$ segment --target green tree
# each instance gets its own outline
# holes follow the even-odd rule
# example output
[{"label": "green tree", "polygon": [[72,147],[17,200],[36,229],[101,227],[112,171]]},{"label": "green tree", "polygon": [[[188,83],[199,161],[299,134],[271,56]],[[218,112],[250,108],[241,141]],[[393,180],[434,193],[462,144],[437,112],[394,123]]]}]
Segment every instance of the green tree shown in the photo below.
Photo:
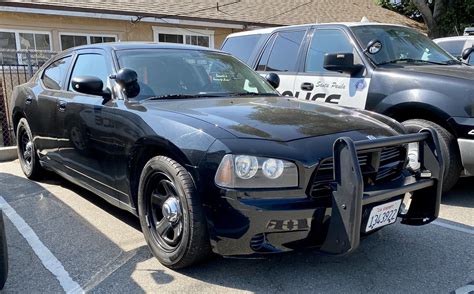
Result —
[{"label": "green tree", "polygon": [[398,1],[388,0],[379,0],[380,5],[384,7],[397,12],[415,20],[424,22],[427,27],[429,36],[433,38],[462,34],[465,27],[474,26],[474,0],[402,0]]}]

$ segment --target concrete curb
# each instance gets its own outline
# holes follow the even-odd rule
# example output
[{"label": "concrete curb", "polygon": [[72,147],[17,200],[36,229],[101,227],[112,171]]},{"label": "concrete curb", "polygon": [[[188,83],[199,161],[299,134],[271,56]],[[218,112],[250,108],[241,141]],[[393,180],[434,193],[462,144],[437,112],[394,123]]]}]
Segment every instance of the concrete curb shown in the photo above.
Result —
[{"label": "concrete curb", "polygon": [[16,146],[13,146],[9,147],[0,147],[0,162],[9,161],[10,161],[14,160],[18,158]]}]

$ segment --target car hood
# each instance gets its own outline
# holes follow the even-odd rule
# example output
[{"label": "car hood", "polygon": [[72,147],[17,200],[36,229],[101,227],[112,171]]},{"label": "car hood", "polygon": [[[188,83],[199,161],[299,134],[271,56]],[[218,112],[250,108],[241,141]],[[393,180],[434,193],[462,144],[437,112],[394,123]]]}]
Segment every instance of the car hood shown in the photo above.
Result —
[{"label": "car hood", "polygon": [[278,141],[290,141],[304,138],[364,129],[364,133],[380,136],[387,136],[397,134],[386,125],[375,119],[361,113],[357,110],[319,103],[311,102],[285,97],[239,97],[237,98],[221,98],[161,100],[145,102],[144,106],[150,111],[154,110],[167,111],[183,115],[209,123],[214,127],[219,127],[239,138],[264,139]]},{"label": "car hood", "polygon": [[385,67],[391,71],[401,71],[412,74],[417,75],[422,74],[434,75],[442,77],[446,77],[471,81],[474,81],[474,67],[465,65],[431,65],[422,64],[418,65],[403,65],[405,66],[392,65]]}]

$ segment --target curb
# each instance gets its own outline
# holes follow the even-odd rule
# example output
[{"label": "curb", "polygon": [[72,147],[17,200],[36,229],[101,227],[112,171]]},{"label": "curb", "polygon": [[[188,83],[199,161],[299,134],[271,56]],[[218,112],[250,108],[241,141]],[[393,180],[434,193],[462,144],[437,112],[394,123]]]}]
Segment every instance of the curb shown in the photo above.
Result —
[{"label": "curb", "polygon": [[6,161],[10,161],[14,160],[18,158],[16,146],[13,146],[9,147],[0,147],[0,162]]}]

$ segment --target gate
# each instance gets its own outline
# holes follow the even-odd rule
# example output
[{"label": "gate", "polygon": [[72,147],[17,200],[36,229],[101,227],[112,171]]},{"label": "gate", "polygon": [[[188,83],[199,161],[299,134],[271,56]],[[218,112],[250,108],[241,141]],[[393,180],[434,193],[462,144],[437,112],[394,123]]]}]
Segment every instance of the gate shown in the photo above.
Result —
[{"label": "gate", "polygon": [[42,65],[51,57],[55,55],[57,52],[48,51],[10,50],[0,49],[0,146],[10,146],[15,144],[12,121],[10,116],[12,104],[11,97],[14,87],[27,82],[39,68]]}]

